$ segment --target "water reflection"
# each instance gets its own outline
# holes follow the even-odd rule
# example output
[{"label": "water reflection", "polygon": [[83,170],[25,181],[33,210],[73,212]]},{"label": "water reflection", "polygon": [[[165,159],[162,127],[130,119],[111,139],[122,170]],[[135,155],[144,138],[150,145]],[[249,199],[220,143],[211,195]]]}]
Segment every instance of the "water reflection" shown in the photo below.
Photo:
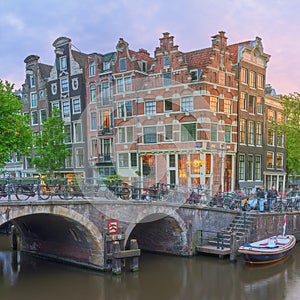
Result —
[{"label": "water reflection", "polygon": [[197,299],[252,299],[261,300],[270,299],[274,300],[291,299],[298,299],[296,291],[300,289],[300,245],[297,244],[292,254],[285,261],[273,265],[258,267],[253,267],[246,265],[241,261],[230,263],[227,259],[223,260],[207,256],[199,256],[191,258],[184,258],[146,253],[142,253],[139,272],[131,273],[128,269],[119,276],[114,276],[109,273],[99,273],[32,257],[18,252],[0,251],[0,288],[1,300],[33,300],[37,299],[76,300],[105,300],[116,299],[145,300],[162,299],[166,300]]}]

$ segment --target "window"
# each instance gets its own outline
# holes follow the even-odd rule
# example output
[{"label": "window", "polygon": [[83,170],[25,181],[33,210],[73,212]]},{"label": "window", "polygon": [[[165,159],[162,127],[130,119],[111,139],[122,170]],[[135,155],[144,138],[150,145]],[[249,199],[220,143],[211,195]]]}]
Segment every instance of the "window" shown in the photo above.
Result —
[{"label": "window", "polygon": [[276,156],[276,168],[281,169],[283,169],[283,153],[277,153]]},{"label": "window", "polygon": [[105,71],[110,70],[111,66],[110,62],[108,61],[104,61],[103,64],[103,71]]},{"label": "window", "polygon": [[145,127],[143,128],[144,142],[146,144],[153,143],[157,143],[157,138],[156,127]]},{"label": "window", "polygon": [[131,77],[125,77],[124,79],[125,91],[131,91],[132,89],[132,82]]},{"label": "window", "polygon": [[260,122],[256,123],[256,145],[258,146],[262,146],[262,123],[258,123]]},{"label": "window", "polygon": [[28,99],[27,95],[23,94],[23,103],[24,105],[28,103]]},{"label": "window", "polygon": [[103,111],[100,115],[100,123],[103,130],[107,132],[108,131],[110,130],[111,124],[111,112],[110,110],[107,110]]},{"label": "window", "polygon": [[254,114],[255,112],[255,103],[256,97],[251,95],[249,95],[249,102],[248,111],[250,114]]},{"label": "window", "polygon": [[37,93],[35,92],[31,93],[30,94],[30,98],[31,108],[33,108],[37,107]]},{"label": "window", "polygon": [[175,154],[170,154],[169,157],[169,167],[171,168],[175,168],[176,166],[176,159]]},{"label": "window", "polygon": [[35,87],[35,79],[34,75],[30,75],[29,78],[29,86],[30,88]]},{"label": "window", "polygon": [[225,99],[224,102],[224,113],[229,114],[231,114],[232,110],[232,103],[230,99]]},{"label": "window", "polygon": [[165,125],[165,141],[172,141],[173,139],[173,125]]},{"label": "window", "polygon": [[249,78],[249,86],[255,88],[256,88],[256,73],[252,71],[250,71]]},{"label": "window", "polygon": [[262,161],[262,157],[260,155],[256,155],[258,156],[255,156],[255,180],[261,180],[261,173]]},{"label": "window", "polygon": [[117,88],[117,93],[121,93],[124,92],[123,81],[122,77],[121,79],[120,77],[119,80],[118,78],[116,82]]},{"label": "window", "polygon": [[62,117],[65,118],[70,118],[70,102],[68,101],[64,101],[62,104]]},{"label": "window", "polygon": [[218,141],[218,125],[214,123],[212,123],[210,127],[211,131],[211,135],[210,137],[211,141]]},{"label": "window", "polygon": [[181,125],[181,140],[182,142],[191,141],[196,141],[196,123],[186,123]]},{"label": "window", "polygon": [[258,114],[262,114],[263,112],[263,98],[258,96],[256,99],[256,111]]},{"label": "window", "polygon": [[82,134],[81,123],[74,123],[74,141],[77,142],[81,142],[82,140]]},{"label": "window", "polygon": [[91,112],[91,116],[90,117],[91,121],[91,125],[89,126],[91,126],[91,130],[96,130],[97,128],[97,123],[96,112]]},{"label": "window", "polygon": [[243,154],[241,155],[239,155],[239,159],[238,170],[239,180],[245,180],[245,155]]},{"label": "window", "polygon": [[181,100],[181,111],[184,112],[188,112],[193,111],[193,97],[191,96],[187,96],[189,97],[182,97]]},{"label": "window", "polygon": [[240,122],[240,143],[245,144],[246,142],[246,123],[245,119],[241,119]]},{"label": "window", "polygon": [[225,130],[224,137],[224,141],[227,143],[231,143],[232,129],[231,125],[225,125],[224,130]]},{"label": "window", "polygon": [[63,70],[67,69],[67,60],[66,56],[63,56],[59,58],[60,66],[60,70]]},{"label": "window", "polygon": [[173,107],[172,109],[172,103],[173,105],[172,99],[165,99],[164,104],[164,108],[165,112],[168,111],[172,111]]},{"label": "window", "polygon": [[268,121],[271,122],[275,120],[275,112],[273,110],[269,109],[268,110]]},{"label": "window", "polygon": [[120,58],[119,62],[120,66],[120,71],[126,71],[126,58]]},{"label": "window", "polygon": [[65,143],[71,143],[71,125],[69,124],[65,125],[64,126],[64,132],[66,135],[65,139],[64,140]]},{"label": "window", "polygon": [[90,102],[96,102],[96,87],[93,83],[93,85],[90,85],[89,90],[90,88]]},{"label": "window", "polygon": [[109,82],[102,82],[99,86],[99,94],[103,105],[109,105],[109,102],[111,98],[111,86]]},{"label": "window", "polygon": [[51,84],[51,91],[54,96],[57,92],[57,87],[56,83],[52,83],[54,84]]},{"label": "window", "polygon": [[131,116],[132,116],[132,101],[128,100],[130,101],[122,101],[118,102],[118,117],[121,118],[125,118]]},{"label": "window", "polygon": [[274,153],[270,151],[268,151],[267,154],[267,168],[274,168]]},{"label": "window", "polygon": [[282,113],[278,111],[276,115],[276,118],[277,124],[283,124],[283,117]]},{"label": "window", "polygon": [[172,83],[172,75],[169,71],[168,73],[163,73],[163,85],[166,86],[171,85]]},{"label": "window", "polygon": [[145,104],[145,114],[148,115],[155,115],[156,113],[156,101],[146,101]]},{"label": "window", "polygon": [[77,90],[79,85],[78,82],[78,78],[72,78],[72,88],[73,90]]},{"label": "window", "polygon": [[138,63],[142,72],[146,72],[147,70],[147,62],[145,61],[139,61]]},{"label": "window", "polygon": [[248,106],[248,94],[244,92],[241,92],[240,101],[240,108],[243,110],[247,110]]},{"label": "window", "polygon": [[264,89],[265,85],[264,75],[260,74],[257,74],[257,87],[263,89]]},{"label": "window", "polygon": [[254,129],[254,123],[253,121],[249,121],[248,124],[248,144],[250,145],[254,145],[254,136],[255,138]]},{"label": "window", "polygon": [[137,167],[137,153],[130,153],[131,168],[132,167]]},{"label": "window", "polygon": [[41,123],[45,122],[47,119],[47,110],[46,109],[42,109],[40,112],[40,117]]},{"label": "window", "polygon": [[251,180],[255,179],[253,177],[254,172],[253,174],[253,171],[254,164],[253,159],[253,155],[248,155],[248,169],[247,167],[248,174],[248,178],[246,179]]},{"label": "window", "polygon": [[167,55],[165,56],[164,57],[164,67],[169,67],[170,65],[170,57],[171,56]]},{"label": "window", "polygon": [[279,147],[283,147],[284,145],[284,134],[282,133],[278,133],[277,136],[277,146]]},{"label": "window", "polygon": [[119,167],[129,167],[129,160],[128,153],[119,153]]},{"label": "window", "polygon": [[129,143],[133,142],[133,127],[131,126],[127,127],[120,127],[118,130],[118,137],[119,143]]},{"label": "window", "polygon": [[84,155],[83,157],[84,152],[83,148],[76,148],[75,151],[75,161],[76,167],[83,167],[84,165]]},{"label": "window", "polygon": [[218,110],[218,98],[215,96],[210,96],[210,108],[213,112],[217,112]]},{"label": "window", "polygon": [[189,73],[191,73],[191,80],[194,81],[198,81],[198,70],[193,70]]},{"label": "window", "polygon": [[63,78],[65,79],[61,79],[61,93],[65,93],[69,91],[68,80],[68,78]]},{"label": "window", "polygon": [[89,76],[95,76],[96,74],[96,66],[95,62],[91,62],[89,66]]},{"label": "window", "polygon": [[36,111],[32,111],[31,114],[31,121],[32,125],[38,125],[38,112]]},{"label": "window", "polygon": [[248,84],[248,70],[245,68],[241,68],[241,82],[244,83]]},{"label": "window", "polygon": [[275,134],[274,136],[274,131],[270,129],[268,129],[268,145],[273,146],[274,146],[274,138]]},{"label": "window", "polygon": [[76,114],[81,112],[81,102],[79,98],[74,99],[72,100],[73,106],[73,114]]}]

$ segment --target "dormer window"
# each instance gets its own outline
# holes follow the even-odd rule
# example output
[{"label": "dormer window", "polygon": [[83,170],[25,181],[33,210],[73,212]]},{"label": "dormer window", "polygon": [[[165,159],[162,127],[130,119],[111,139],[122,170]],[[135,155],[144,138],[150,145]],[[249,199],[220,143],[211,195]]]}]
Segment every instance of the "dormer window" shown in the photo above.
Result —
[{"label": "dormer window", "polygon": [[191,73],[191,80],[194,81],[198,81],[198,70],[193,70],[189,73]]},{"label": "dormer window", "polygon": [[63,70],[67,69],[67,61],[66,56],[62,56],[64,57],[60,57],[60,69]]},{"label": "dormer window", "polygon": [[103,62],[103,71],[105,71],[110,70],[111,66],[110,68],[110,63],[108,60],[107,62]]},{"label": "dormer window", "polygon": [[120,66],[120,71],[126,71],[126,58],[120,58],[120,62],[119,60]]}]

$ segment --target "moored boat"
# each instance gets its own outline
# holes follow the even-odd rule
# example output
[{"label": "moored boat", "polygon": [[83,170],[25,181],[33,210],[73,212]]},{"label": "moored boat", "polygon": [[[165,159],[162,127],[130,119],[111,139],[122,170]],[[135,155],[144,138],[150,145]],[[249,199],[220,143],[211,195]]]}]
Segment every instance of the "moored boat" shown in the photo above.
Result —
[{"label": "moored boat", "polygon": [[294,235],[277,235],[279,236],[274,236],[258,241],[251,243],[247,243],[240,247],[239,246],[238,252],[243,255],[244,259],[247,263],[254,264],[263,264],[275,262],[284,259],[290,252],[296,244],[296,239]]}]

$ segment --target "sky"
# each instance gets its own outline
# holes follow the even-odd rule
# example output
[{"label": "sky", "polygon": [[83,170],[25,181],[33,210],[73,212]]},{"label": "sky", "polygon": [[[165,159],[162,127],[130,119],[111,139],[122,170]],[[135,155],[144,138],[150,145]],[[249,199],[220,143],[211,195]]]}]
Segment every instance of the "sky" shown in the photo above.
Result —
[{"label": "sky", "polygon": [[278,94],[285,95],[296,92],[300,92],[300,72],[299,61],[300,43],[299,36],[300,20],[299,16],[300,8],[300,1],[296,0],[157,0],[22,0],[0,0],[0,79],[14,84],[16,89],[20,89],[25,78],[25,66],[24,59],[29,55],[39,55],[41,63],[53,65],[55,57],[53,43],[58,37],[64,36],[70,38],[75,49],[87,53],[106,53],[115,51],[119,38],[123,38],[129,45],[130,49],[137,51],[141,48],[146,49],[153,57],[155,48],[159,46],[159,40],[164,32],[169,32],[174,38],[174,44],[178,45],[180,51],[186,52],[211,46],[211,37],[221,31],[225,31],[228,39],[228,45],[255,39],[258,35],[262,40],[264,51],[271,56],[267,69],[266,83],[271,84]]}]

